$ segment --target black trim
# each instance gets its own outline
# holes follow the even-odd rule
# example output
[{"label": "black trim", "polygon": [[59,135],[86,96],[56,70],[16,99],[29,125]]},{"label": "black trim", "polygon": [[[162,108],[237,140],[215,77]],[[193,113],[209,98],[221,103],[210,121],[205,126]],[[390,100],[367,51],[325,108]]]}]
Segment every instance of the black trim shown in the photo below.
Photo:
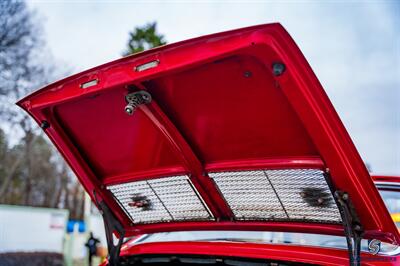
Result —
[{"label": "black trim", "polygon": [[393,191],[400,191],[400,186],[397,184],[389,184],[375,183],[376,186],[378,190]]},{"label": "black trim", "polygon": [[270,265],[285,266],[307,266],[315,264],[302,263],[294,261],[286,261],[266,259],[229,256],[203,255],[195,255],[181,254],[145,254],[137,255],[125,256],[121,258],[121,265],[154,266],[158,266],[163,265],[167,266],[172,265],[179,266],[177,265],[194,266],[202,266],[206,265],[213,266],[243,265],[262,266]]}]

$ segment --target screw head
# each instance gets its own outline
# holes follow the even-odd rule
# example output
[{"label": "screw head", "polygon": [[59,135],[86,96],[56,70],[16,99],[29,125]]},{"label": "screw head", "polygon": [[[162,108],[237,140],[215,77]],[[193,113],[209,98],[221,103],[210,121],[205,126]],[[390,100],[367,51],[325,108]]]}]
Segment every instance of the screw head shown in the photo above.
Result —
[{"label": "screw head", "polygon": [[279,76],[283,74],[286,68],[284,64],[282,63],[276,62],[278,63],[273,63],[272,67],[273,75],[275,76]]},{"label": "screw head", "polygon": [[344,200],[348,200],[348,194],[347,193],[343,193],[342,198]]},{"label": "screw head", "polygon": [[252,76],[252,72],[248,71],[246,71],[243,73],[244,77],[248,78]]},{"label": "screw head", "polygon": [[330,169],[328,168],[326,168],[325,171],[328,175],[330,173]]},{"label": "screw head", "polygon": [[40,127],[44,130],[50,127],[50,125],[48,121],[44,120],[43,120],[40,125]]}]

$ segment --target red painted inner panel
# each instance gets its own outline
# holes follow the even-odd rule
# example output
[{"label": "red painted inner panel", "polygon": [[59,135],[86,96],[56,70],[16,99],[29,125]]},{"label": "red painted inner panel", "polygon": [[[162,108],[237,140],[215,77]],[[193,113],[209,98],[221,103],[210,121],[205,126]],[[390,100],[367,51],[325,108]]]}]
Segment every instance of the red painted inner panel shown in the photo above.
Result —
[{"label": "red painted inner panel", "polygon": [[[275,81],[269,68],[256,57],[262,58],[261,53],[268,53],[268,49],[261,49],[256,45],[249,48],[241,54],[234,55],[181,72],[154,79],[144,83],[153,98],[175,125],[192,148],[202,163],[213,163],[222,161],[288,157],[315,156],[319,155],[307,132]],[[82,153],[90,162],[97,176],[101,178],[131,174],[138,172],[183,166],[180,155],[173,149],[171,145],[144,113],[139,110],[130,117],[124,111],[125,101],[124,97],[128,92],[126,88],[120,87],[74,102],[65,103],[55,107],[55,113],[60,122]]]},{"label": "red painted inner panel", "polygon": [[[365,237],[378,239],[393,243],[400,242],[399,234],[363,163],[340,120],[311,69],[291,38],[280,24],[271,24],[242,29],[203,37],[158,48],[102,65],[52,84],[26,97],[17,103],[39,123],[44,120],[50,121],[50,128],[44,130],[72,166],[94,201],[95,197],[94,190],[108,204],[114,207],[113,211],[131,235],[169,230],[201,229],[204,223],[167,223],[133,227],[124,214],[92,178],[90,167],[103,184],[132,181],[141,178],[169,175],[186,171],[190,172],[193,183],[207,203],[220,218],[230,218],[229,209],[217,208],[219,193],[209,189],[213,182],[202,176],[203,170],[194,155],[208,170],[240,170],[268,165],[300,167],[304,158],[305,165],[321,167],[321,162],[331,170],[332,180],[337,189],[347,191],[366,230]],[[146,110],[146,114],[139,110],[132,117],[124,113],[125,102],[124,97],[128,92],[125,85],[145,85],[158,104],[178,130],[174,129],[155,104]],[[294,227],[296,231],[338,234],[337,228],[326,227],[323,231],[317,224],[308,224],[309,229],[305,230],[303,225]],[[222,221],[207,223],[208,228],[242,229],[228,219],[225,226]],[[274,62],[282,62],[288,67],[281,77],[273,77],[271,67]],[[158,67],[139,72],[133,70],[135,66],[157,59],[160,63]],[[260,222],[268,230],[275,227],[282,231],[291,230],[291,223],[273,223]],[[98,78],[99,84],[83,90],[79,84]],[[180,132],[189,145],[183,144]],[[169,141],[177,143],[173,148]],[[246,222],[252,229],[254,224]],[[153,116],[151,121],[146,115]]]},{"label": "red painted inner panel", "polygon": [[157,102],[190,144],[201,161],[207,163],[222,161],[299,156],[310,156],[319,155],[305,129],[280,89],[275,86],[275,81],[269,69],[258,59],[249,55],[237,55],[177,74],[161,78],[148,82],[146,86]]},{"label": "red painted inner panel", "polygon": [[56,116],[62,126],[76,144],[82,155],[86,157],[98,177],[102,178],[110,176],[122,175],[139,171],[155,170],[159,168],[176,167],[182,165],[178,156],[172,149],[170,145],[158,130],[142,111],[138,110],[131,117],[124,112],[126,88],[119,88],[74,102],[70,102],[59,105],[55,109]]}]

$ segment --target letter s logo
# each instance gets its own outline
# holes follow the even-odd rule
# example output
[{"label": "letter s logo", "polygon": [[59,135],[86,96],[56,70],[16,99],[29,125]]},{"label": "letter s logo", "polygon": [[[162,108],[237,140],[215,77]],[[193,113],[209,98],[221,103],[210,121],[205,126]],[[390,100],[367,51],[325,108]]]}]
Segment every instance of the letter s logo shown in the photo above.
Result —
[{"label": "letter s logo", "polygon": [[372,239],[374,240],[369,240],[368,242],[368,246],[369,252],[373,254],[374,255],[378,254],[381,248],[381,241],[380,241],[376,239]]}]

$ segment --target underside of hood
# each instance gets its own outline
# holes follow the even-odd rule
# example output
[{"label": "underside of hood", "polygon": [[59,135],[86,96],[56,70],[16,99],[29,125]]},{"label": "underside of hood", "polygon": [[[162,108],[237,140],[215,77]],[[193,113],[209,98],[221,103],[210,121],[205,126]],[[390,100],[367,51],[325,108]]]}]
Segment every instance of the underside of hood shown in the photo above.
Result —
[{"label": "underside of hood", "polygon": [[278,24],[269,24],[206,36],[165,46],[114,61],[70,77],[50,85],[30,95],[18,102],[40,125],[67,161],[95,203],[109,217],[111,229],[120,229],[126,236],[165,231],[200,230],[254,230],[289,231],[344,235],[343,223],[350,224],[346,234],[354,234],[354,229],[365,238],[376,238],[393,243],[400,243],[399,235],[357,151],[328,98],[304,57],[284,28]]}]

